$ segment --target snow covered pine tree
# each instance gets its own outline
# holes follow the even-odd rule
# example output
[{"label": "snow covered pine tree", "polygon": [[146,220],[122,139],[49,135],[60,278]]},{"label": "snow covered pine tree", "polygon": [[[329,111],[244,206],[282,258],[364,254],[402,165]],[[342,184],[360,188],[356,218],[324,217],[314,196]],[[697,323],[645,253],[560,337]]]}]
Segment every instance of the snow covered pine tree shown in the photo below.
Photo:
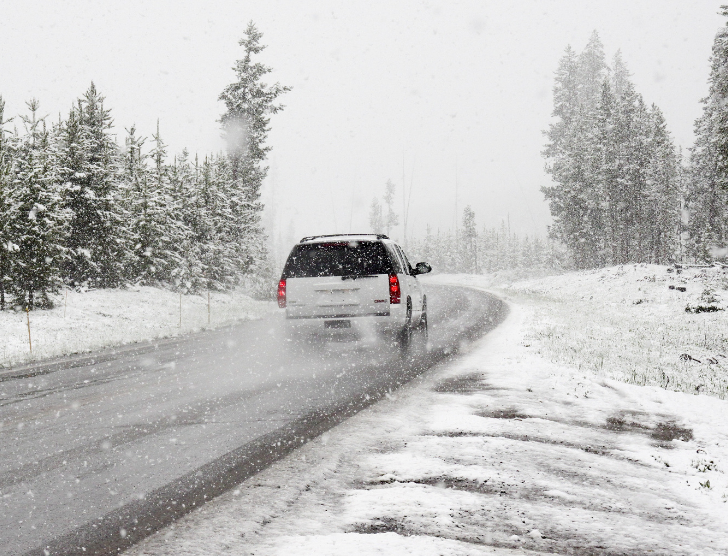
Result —
[{"label": "snow covered pine tree", "polygon": [[261,219],[262,205],[260,201],[260,189],[269,169],[264,164],[271,147],[266,145],[271,113],[275,114],[284,108],[282,104],[276,104],[276,99],[292,88],[278,84],[269,85],[261,80],[273,69],[261,63],[253,61],[253,57],[261,53],[265,47],[260,42],[262,35],[251,20],[246,29],[244,38],[238,43],[244,48],[244,56],[234,65],[237,80],[226,87],[218,98],[225,102],[226,112],[220,117],[228,153],[230,186],[228,197],[235,224],[232,229],[234,236],[230,238],[235,246],[234,256],[236,269],[243,274],[251,272],[264,262],[266,255]]},{"label": "snow covered pine tree", "polygon": [[89,89],[71,110],[67,121],[61,124],[58,136],[58,172],[63,188],[63,206],[72,213],[66,244],[68,252],[64,265],[64,276],[69,284],[85,284],[96,287],[113,287],[122,283],[129,249],[119,189],[118,162],[118,148],[109,131],[113,125],[109,110],[103,107],[104,100],[92,82]]},{"label": "snow covered pine tree", "polygon": [[554,184],[543,189],[554,219],[551,236],[565,244],[575,267],[584,268],[633,262],[667,263],[675,257],[679,228],[680,190],[677,154],[666,127],[664,118],[657,107],[647,108],[642,97],[635,89],[619,52],[615,56],[611,72],[604,61],[603,48],[595,32],[584,51],[578,57],[569,47],[560,62],[554,89],[554,120],[547,132],[548,142],[543,154]]},{"label": "snow covered pine tree", "polygon": [[15,150],[13,174],[13,213],[10,226],[11,240],[17,247],[12,254],[12,279],[11,286],[17,297],[17,302],[31,310],[37,306],[42,307],[50,304],[47,294],[56,291],[61,285],[60,263],[65,252],[64,241],[70,219],[70,213],[63,209],[60,183],[53,162],[49,135],[43,119],[38,117],[39,102],[34,99],[27,103],[31,115],[22,117],[25,127],[25,134],[18,140]]},{"label": "snow covered pine tree", "polygon": [[[712,49],[708,96],[702,100],[704,113],[695,121],[695,130],[696,140],[691,153],[686,207],[689,213],[689,253],[698,261],[708,261],[713,259],[713,254],[720,254],[728,246],[728,24],[717,32]],[[722,6],[720,14],[728,18],[728,6]]]},{"label": "snow covered pine tree", "polygon": [[11,258],[17,247],[13,240],[12,229],[15,216],[15,206],[12,173],[13,166],[11,144],[3,125],[10,121],[4,119],[5,102],[0,95],[0,310],[4,310],[7,302],[6,295],[11,284]]}]

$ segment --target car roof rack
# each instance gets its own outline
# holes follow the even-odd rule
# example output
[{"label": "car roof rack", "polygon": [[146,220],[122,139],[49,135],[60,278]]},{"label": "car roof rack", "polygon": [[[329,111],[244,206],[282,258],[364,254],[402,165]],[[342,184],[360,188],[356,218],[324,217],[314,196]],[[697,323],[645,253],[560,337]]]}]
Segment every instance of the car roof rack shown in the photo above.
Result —
[{"label": "car roof rack", "polygon": [[388,235],[382,234],[376,234],[364,233],[362,234],[333,234],[321,235],[307,236],[302,238],[299,242],[300,243],[313,240],[313,239],[333,237],[359,236],[374,236],[378,239],[389,239]]}]

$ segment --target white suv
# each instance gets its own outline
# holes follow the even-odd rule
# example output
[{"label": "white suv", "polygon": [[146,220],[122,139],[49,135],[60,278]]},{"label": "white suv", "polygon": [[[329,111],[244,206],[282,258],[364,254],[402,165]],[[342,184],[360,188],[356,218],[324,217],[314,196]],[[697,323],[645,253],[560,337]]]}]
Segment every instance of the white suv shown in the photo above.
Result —
[{"label": "white suv", "polygon": [[413,329],[417,329],[427,336],[427,300],[417,276],[431,271],[431,267],[423,261],[412,267],[402,249],[383,234],[355,234],[305,237],[294,246],[288,258],[278,285],[278,305],[286,310],[286,321],[292,332],[299,333],[364,339],[387,334],[398,340],[404,348],[409,345]]}]

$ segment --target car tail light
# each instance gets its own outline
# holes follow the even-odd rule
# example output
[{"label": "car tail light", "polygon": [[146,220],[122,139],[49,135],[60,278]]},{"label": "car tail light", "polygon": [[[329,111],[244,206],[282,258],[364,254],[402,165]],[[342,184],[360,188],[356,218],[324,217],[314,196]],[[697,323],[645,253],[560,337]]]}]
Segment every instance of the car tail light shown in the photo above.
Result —
[{"label": "car tail light", "polygon": [[401,292],[399,281],[396,275],[393,274],[389,276],[389,286],[390,300],[390,304],[400,304]]},{"label": "car tail light", "polygon": [[281,309],[286,307],[286,279],[281,279],[278,284],[277,299],[278,297],[278,304]]}]

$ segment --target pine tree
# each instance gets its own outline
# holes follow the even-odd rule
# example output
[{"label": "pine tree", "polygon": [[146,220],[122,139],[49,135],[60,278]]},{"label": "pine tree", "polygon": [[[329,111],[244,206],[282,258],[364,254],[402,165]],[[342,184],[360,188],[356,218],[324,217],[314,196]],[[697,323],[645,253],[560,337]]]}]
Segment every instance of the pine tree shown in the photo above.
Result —
[{"label": "pine tree", "polygon": [[604,206],[605,264],[623,264],[627,262],[666,262],[674,258],[679,214],[679,194],[677,170],[677,155],[662,114],[655,104],[647,110],[641,95],[636,91],[619,51],[615,57],[610,82],[605,82],[599,110],[599,131],[596,146],[601,153],[600,183]]},{"label": "pine tree", "polygon": [[[717,247],[725,247],[728,242],[728,24],[717,32],[712,49],[708,96],[703,99],[703,113],[695,122],[695,143],[691,151],[690,162],[689,183],[686,201],[686,206],[689,213],[689,253],[696,259],[705,261],[713,259],[712,251]],[[728,6],[721,6],[721,15],[728,17]]]},{"label": "pine tree", "polygon": [[647,137],[646,122],[646,110],[641,96],[636,92],[632,83],[628,82],[622,95],[616,99],[613,121],[615,146],[617,151],[616,183],[614,189],[613,209],[617,211],[616,218],[616,243],[614,250],[616,254],[614,263],[641,262],[645,259],[641,246],[643,234],[641,230],[642,203],[645,186],[644,168],[647,158],[644,152],[644,143]]},{"label": "pine tree", "polygon": [[388,179],[385,186],[385,193],[383,199],[386,206],[386,212],[383,216],[383,227],[387,236],[389,236],[393,227],[399,224],[399,219],[397,215],[394,211],[394,205],[395,185],[392,181]]},{"label": "pine tree", "polygon": [[610,76],[598,36],[593,34],[584,52],[577,56],[569,48],[559,64],[554,91],[554,121],[547,132],[548,140],[544,154],[554,185],[542,189],[549,203],[554,222],[550,233],[553,238],[564,243],[576,268],[596,267],[611,264],[669,260],[676,246],[678,206],[677,156],[662,116],[657,108],[647,109],[641,95],[636,91],[620,53],[615,55]]},{"label": "pine tree", "polygon": [[61,284],[60,264],[65,254],[64,242],[70,217],[68,210],[63,210],[59,177],[55,174],[49,137],[44,120],[38,117],[38,101],[34,99],[27,103],[30,113],[29,117],[22,117],[27,132],[20,139],[16,149],[13,179],[16,196],[14,209],[17,213],[11,233],[18,248],[14,254],[13,277],[13,289],[28,309],[50,305],[48,294],[56,291]]},{"label": "pine tree", "polygon": [[429,222],[426,226],[426,234],[424,239],[424,243],[420,252],[423,260],[428,261],[432,260],[432,250],[434,238],[432,232]]},{"label": "pine tree", "polygon": [[382,207],[378,199],[374,198],[370,206],[369,223],[372,233],[380,234],[384,233],[385,227],[385,222]]},{"label": "pine tree", "polygon": [[475,213],[469,205],[463,210],[463,226],[460,238],[459,249],[460,247],[462,270],[463,272],[474,273],[478,273],[477,246],[477,233],[475,221]]},{"label": "pine tree", "polygon": [[144,163],[145,157],[142,153],[142,147],[145,139],[137,137],[136,128],[133,124],[126,132],[124,149],[122,153],[121,178],[125,195],[123,201],[127,211],[129,224],[131,253],[132,263],[126,278],[131,280],[144,282],[143,276],[147,274],[147,269],[150,265],[144,263],[146,254],[150,254],[148,248],[151,243],[146,240],[148,210],[147,187],[148,173]]},{"label": "pine tree", "polygon": [[647,247],[650,263],[667,264],[675,260],[680,229],[680,207],[681,197],[678,155],[669,133],[664,116],[658,107],[653,104],[649,113],[651,128],[647,148],[650,157],[646,170],[645,209],[642,216],[644,222],[649,224],[649,234]]},{"label": "pine tree", "polygon": [[553,115],[556,119],[550,126],[546,134],[549,140],[544,154],[551,159],[557,157],[569,132],[575,124],[578,117],[580,104],[579,95],[579,69],[576,54],[569,45],[561,59],[557,70],[553,92],[554,100],[554,108]]},{"label": "pine tree", "polygon": [[601,202],[603,232],[601,237],[602,255],[599,262],[603,264],[616,264],[618,256],[617,249],[620,226],[620,188],[618,183],[619,173],[619,143],[616,139],[614,122],[616,109],[616,100],[610,80],[604,78],[600,101],[597,109],[594,148],[599,164],[597,182],[597,194]]},{"label": "pine tree", "polygon": [[233,220],[224,191],[225,176],[218,175],[218,165],[215,157],[206,157],[199,169],[199,185],[195,201],[197,217],[191,228],[195,244],[195,256],[200,263],[201,277],[198,288],[213,289],[221,289],[235,282],[236,272],[234,264],[234,253],[228,238],[232,236],[230,224]]},{"label": "pine tree", "polygon": [[68,258],[64,266],[67,279],[71,284],[86,284],[97,287],[112,287],[120,284],[123,280],[128,248],[124,228],[125,217],[121,210],[117,171],[117,146],[110,132],[113,124],[110,113],[103,105],[104,99],[92,83],[83,98],[79,99],[59,133],[59,166],[60,178],[64,184],[65,206],[72,214],[67,242]]},{"label": "pine tree", "polygon": [[234,242],[240,232],[237,228],[237,223],[230,198],[231,173],[229,158],[223,155],[219,155],[210,162],[213,170],[211,188],[212,201],[215,208],[215,229],[210,244],[215,254],[216,265],[211,269],[215,273],[213,280],[228,287],[233,285],[237,282],[240,270],[237,263],[239,250]]},{"label": "pine tree", "polygon": [[602,89],[602,83],[607,70],[607,66],[602,43],[597,32],[594,30],[585,48],[578,57],[578,61],[576,67],[577,72],[578,92],[579,105],[584,114],[597,105],[601,97]]},{"label": "pine tree", "polygon": [[204,271],[200,258],[199,246],[195,241],[195,227],[200,216],[197,211],[197,185],[195,177],[195,172],[190,162],[188,150],[183,149],[182,153],[176,158],[173,166],[170,170],[167,207],[168,217],[165,238],[170,254],[174,253],[175,262],[170,277],[176,288],[185,291],[195,291],[199,289]]},{"label": "pine tree", "polygon": [[4,310],[6,305],[6,292],[12,283],[11,268],[13,254],[17,249],[12,232],[14,227],[14,221],[17,216],[15,204],[12,174],[13,166],[13,156],[11,142],[4,127],[11,120],[5,120],[5,102],[0,95],[0,310]]},{"label": "pine tree", "polygon": [[130,237],[131,263],[128,278],[145,285],[156,285],[169,269],[167,261],[163,255],[162,240],[164,233],[165,208],[164,193],[157,183],[163,177],[162,168],[158,174],[154,174],[148,167],[149,154],[142,151],[146,139],[136,135],[136,129],[133,125],[127,132],[123,157],[122,177],[125,194],[125,203],[128,214]]},{"label": "pine tree", "polygon": [[237,232],[232,239],[237,247],[236,264],[240,272],[250,272],[261,261],[265,259],[263,232],[260,222],[260,215],[263,207],[260,201],[260,190],[268,169],[264,164],[271,147],[265,145],[270,127],[270,115],[283,110],[283,105],[276,104],[277,97],[291,89],[277,83],[273,85],[266,84],[262,79],[273,69],[261,63],[253,61],[253,57],[261,53],[266,47],[260,44],[262,35],[251,20],[246,29],[244,38],[238,43],[244,48],[244,56],[235,64],[236,81],[225,87],[219,98],[226,104],[226,111],[220,119],[228,147],[230,187],[227,192],[237,227]]},{"label": "pine tree", "polygon": [[600,231],[603,227],[601,204],[598,199],[598,189],[594,143],[596,128],[596,113],[601,97],[606,68],[603,51],[598,35],[594,33],[583,53],[577,57],[571,48],[567,48],[557,71],[554,92],[554,120],[546,133],[548,141],[543,154],[547,159],[547,170],[552,176],[555,185],[541,189],[549,202],[554,222],[552,234],[567,245],[578,268],[587,268],[599,264],[603,249],[599,240]]}]

